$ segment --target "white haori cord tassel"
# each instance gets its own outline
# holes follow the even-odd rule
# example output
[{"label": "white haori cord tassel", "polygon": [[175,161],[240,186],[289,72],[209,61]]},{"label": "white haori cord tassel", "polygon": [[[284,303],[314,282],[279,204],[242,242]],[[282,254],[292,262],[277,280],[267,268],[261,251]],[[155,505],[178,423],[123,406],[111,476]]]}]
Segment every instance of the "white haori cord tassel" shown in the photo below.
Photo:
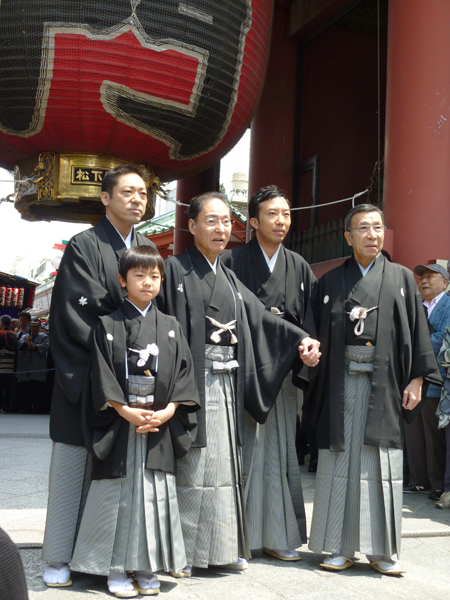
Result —
[{"label": "white haori cord tassel", "polygon": [[364,322],[367,317],[368,313],[378,308],[378,306],[367,309],[363,307],[356,306],[349,312],[346,313],[349,314],[349,317],[352,322],[358,320],[355,326],[354,331],[355,335],[359,336],[363,333],[364,329]]},{"label": "white haori cord tassel", "polygon": [[205,316],[214,326],[218,328],[218,331],[214,331],[210,336],[211,340],[215,343],[219,343],[221,340],[221,334],[227,330],[230,334],[231,338],[230,343],[235,345],[238,341],[237,338],[231,329],[235,329],[235,325],[237,321],[236,319],[226,324],[222,324],[209,316]]},{"label": "white haori cord tassel", "polygon": [[129,351],[134,352],[139,354],[139,361],[137,362],[137,366],[140,367],[145,365],[149,358],[150,354],[153,356],[157,356],[159,353],[159,349],[157,345],[153,343],[148,345],[145,349],[139,350],[131,348],[127,348]]}]

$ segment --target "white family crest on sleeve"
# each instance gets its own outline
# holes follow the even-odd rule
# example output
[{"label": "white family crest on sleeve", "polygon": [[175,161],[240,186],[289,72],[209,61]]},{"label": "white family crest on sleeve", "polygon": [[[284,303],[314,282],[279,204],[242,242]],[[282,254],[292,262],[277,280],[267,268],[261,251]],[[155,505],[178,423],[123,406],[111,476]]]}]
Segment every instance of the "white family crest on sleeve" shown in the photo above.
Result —
[{"label": "white family crest on sleeve", "polygon": [[177,290],[182,293],[183,293],[184,290],[183,285],[181,282],[177,287]]},{"label": "white family crest on sleeve", "polygon": [[86,298],[83,296],[82,295],[78,301],[81,306],[85,306],[87,303],[87,298]]},{"label": "white family crest on sleeve", "polygon": [[404,292],[404,288],[402,287],[400,291],[402,296],[404,297],[405,296]]},{"label": "white family crest on sleeve", "polygon": [[168,333],[169,337],[173,338],[175,337],[175,333],[174,330],[170,330]]},{"label": "white family crest on sleeve", "polygon": [[114,339],[112,334],[108,333],[106,336],[107,340],[109,341],[113,341],[113,339]]},{"label": "white family crest on sleeve", "polygon": [[328,297],[330,296],[326,295],[323,300],[324,304],[327,304],[328,303],[330,298]]}]

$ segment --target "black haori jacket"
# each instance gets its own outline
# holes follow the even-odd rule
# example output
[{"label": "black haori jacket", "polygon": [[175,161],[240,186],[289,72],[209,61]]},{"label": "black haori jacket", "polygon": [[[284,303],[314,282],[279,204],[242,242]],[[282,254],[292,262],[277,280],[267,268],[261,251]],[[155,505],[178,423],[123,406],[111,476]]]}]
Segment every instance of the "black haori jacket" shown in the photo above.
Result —
[{"label": "black haori jacket", "polygon": [[[364,443],[370,446],[403,448],[403,418],[410,422],[418,411],[420,405],[413,411],[402,409],[402,393],[412,379],[422,376],[430,383],[442,383],[437,367],[420,296],[412,272],[398,264],[390,263],[381,254],[376,261],[383,261],[384,270],[380,294],[372,387]],[[319,281],[313,292],[310,307],[305,326],[314,329],[321,344],[322,357],[318,366],[310,369],[310,384],[306,400],[306,407],[313,424],[317,425],[317,447],[344,452],[344,384],[345,362],[345,321],[348,317],[345,312],[345,270],[353,257],[340,266],[324,275]]]},{"label": "black haori jacket", "polygon": [[[128,399],[128,384],[125,365],[127,352],[126,329],[124,322],[124,312],[136,310],[131,304],[125,302],[122,308],[109,315],[101,317],[96,329],[91,358],[91,377],[87,377],[82,397],[83,432],[86,447],[93,456],[93,479],[106,479],[126,476],[126,468],[129,422],[124,419],[111,407],[104,409],[109,399],[125,405]],[[152,306],[156,324],[156,335],[152,332],[159,350],[155,386],[153,410],[162,410],[170,402],[180,402],[173,417],[159,427],[159,431],[147,433],[147,451],[146,468],[175,474],[177,458],[184,456],[191,446],[197,431],[195,413],[199,408],[199,403],[192,360],[188,345],[179,325],[174,318],[163,314]],[[148,321],[144,318],[135,348],[142,349],[146,347],[148,339]]]},{"label": "black haori jacket", "polygon": [[[307,333],[265,310],[263,304],[241,283],[233,272],[221,265],[219,260],[217,269],[223,269],[226,277],[232,288],[236,301],[236,312],[237,360],[239,364],[237,371],[236,405],[237,415],[237,439],[239,444],[243,444],[243,426],[244,408],[258,423],[264,423],[281,387],[283,381],[298,356],[298,346]],[[205,312],[198,275],[195,270],[188,249],[181,255],[170,257],[165,261],[165,277],[161,293],[157,298],[158,306],[163,312],[175,316],[187,338],[192,354],[201,407],[205,407]],[[199,447],[207,446],[205,416],[205,411],[201,410],[196,414],[198,421],[198,433],[194,446]]]},{"label": "black haori jacket", "polygon": [[[69,242],[63,255],[53,289],[50,313],[50,348],[55,366],[55,384],[52,399],[50,422],[50,436],[53,441],[82,446],[84,445],[81,427],[80,401],[82,389],[88,373],[88,365],[95,329],[99,316],[111,313],[121,306],[125,294],[118,280],[118,261],[126,249],[123,239],[105,216],[97,225],[74,236]],[[133,231],[131,246],[146,245],[155,246],[150,240]]]}]

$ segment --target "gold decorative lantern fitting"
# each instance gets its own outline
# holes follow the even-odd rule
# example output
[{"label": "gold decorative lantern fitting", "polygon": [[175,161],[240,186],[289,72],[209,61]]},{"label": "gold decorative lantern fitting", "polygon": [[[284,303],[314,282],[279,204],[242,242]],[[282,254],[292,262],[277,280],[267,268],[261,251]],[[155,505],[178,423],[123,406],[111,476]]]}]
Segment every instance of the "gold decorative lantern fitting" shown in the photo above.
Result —
[{"label": "gold decorative lantern fitting", "polygon": [[[87,154],[61,154],[54,152],[43,152],[36,158],[24,160],[15,167],[15,207],[21,214],[22,218],[30,221],[53,220],[96,224],[106,212],[100,199],[102,180],[107,171],[122,164],[127,164],[131,161],[105,155]],[[149,198],[144,220],[151,219],[154,215],[155,194],[164,196],[161,184],[149,165],[143,165],[150,175],[147,185],[149,193]]]}]

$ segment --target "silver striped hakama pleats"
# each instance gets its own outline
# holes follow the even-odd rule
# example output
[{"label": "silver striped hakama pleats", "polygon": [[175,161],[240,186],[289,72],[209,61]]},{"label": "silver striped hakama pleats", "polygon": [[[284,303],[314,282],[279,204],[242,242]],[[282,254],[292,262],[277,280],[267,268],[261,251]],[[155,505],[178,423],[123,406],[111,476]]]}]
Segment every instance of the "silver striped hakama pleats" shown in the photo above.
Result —
[{"label": "silver striped hakama pleats", "polygon": [[49,474],[49,495],[42,555],[43,560],[50,563],[57,562],[69,563],[72,557],[76,537],[89,487],[91,474],[91,458],[84,447],[58,443],[53,443]]},{"label": "silver striped hakama pleats", "polygon": [[287,551],[297,548],[306,540],[306,519],[300,473],[295,444],[297,405],[297,389],[293,386],[290,374],[284,381],[274,407],[269,413],[266,423],[261,425],[246,413],[244,433],[245,444],[243,448],[245,505],[251,550],[265,548]]},{"label": "silver striped hakama pleats", "polygon": [[309,548],[316,553],[326,552],[350,554],[355,551],[368,555],[389,557],[400,553],[402,505],[403,465],[403,451],[399,449],[364,445],[364,440],[372,381],[373,363],[375,347],[347,346],[345,354],[346,369],[345,376],[345,407],[344,412],[345,452],[336,452],[320,449]]},{"label": "silver striped hakama pleats", "polygon": [[177,501],[175,476],[168,473],[146,469],[147,449],[147,436],[152,434],[137,434],[135,425],[130,424],[127,453],[127,476],[123,478],[96,480],[92,481],[83,515],[72,561],[70,565],[71,570],[107,576],[111,572],[122,573],[126,571],[144,570],[155,572],[160,570],[169,571],[179,571],[186,565],[186,561]]},{"label": "silver striped hakama pleats", "polygon": [[218,363],[226,363],[234,359],[234,347],[206,345],[206,363],[205,402],[207,447],[191,449],[186,456],[178,461],[177,470],[177,491],[188,566],[192,566],[205,568],[209,565],[224,565],[237,561],[239,557],[249,558],[243,502],[242,453],[236,441],[235,377],[232,371],[221,369]]}]

